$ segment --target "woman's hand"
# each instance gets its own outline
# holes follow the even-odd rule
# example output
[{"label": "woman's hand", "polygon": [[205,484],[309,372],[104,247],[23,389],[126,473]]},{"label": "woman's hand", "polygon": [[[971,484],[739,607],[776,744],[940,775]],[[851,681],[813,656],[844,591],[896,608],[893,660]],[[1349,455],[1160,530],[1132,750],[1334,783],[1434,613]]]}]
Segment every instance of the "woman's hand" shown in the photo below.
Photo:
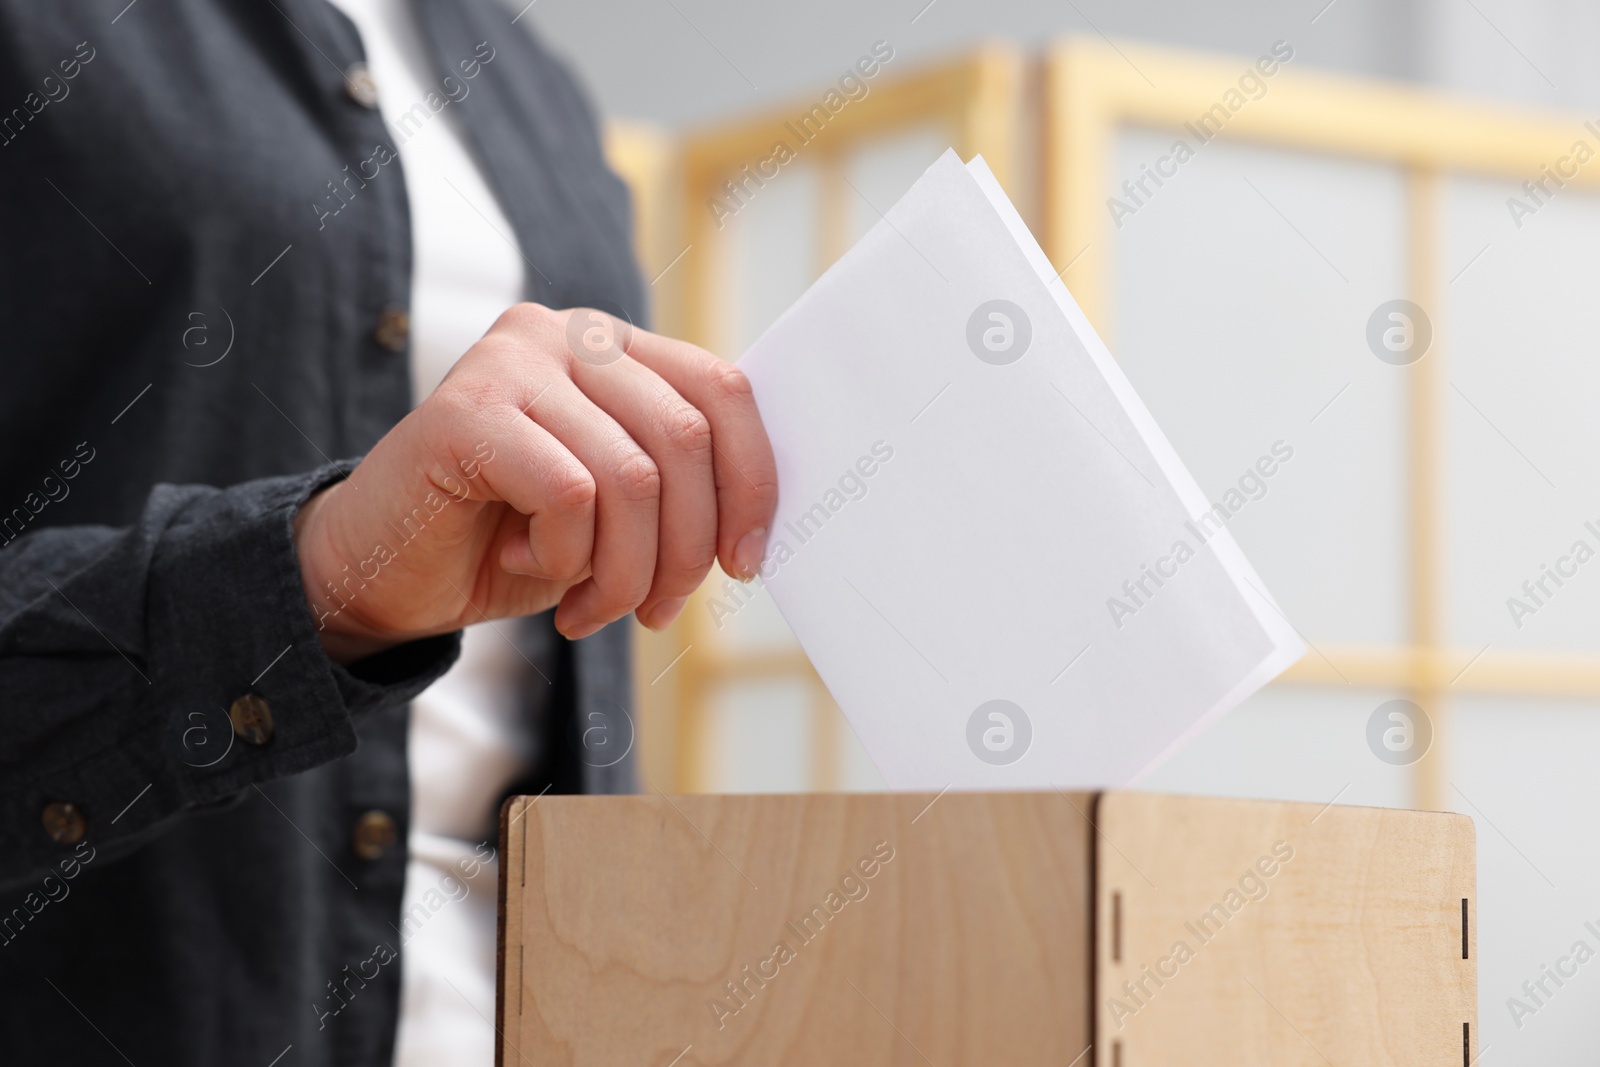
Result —
[{"label": "woman's hand", "polygon": [[760,565],[776,500],[775,463],[748,384],[738,369],[691,345],[643,331],[590,308],[561,311],[526,303],[507,310],[425,401],[381,440],[348,478],[315,495],[297,514],[295,532],[304,587],[328,655],[345,663],[396,644],[487,619],[536,613],[558,604],[556,627],[575,640],[634,610],[642,624],[660,629],[672,621],[717,558],[732,576],[748,580]]}]

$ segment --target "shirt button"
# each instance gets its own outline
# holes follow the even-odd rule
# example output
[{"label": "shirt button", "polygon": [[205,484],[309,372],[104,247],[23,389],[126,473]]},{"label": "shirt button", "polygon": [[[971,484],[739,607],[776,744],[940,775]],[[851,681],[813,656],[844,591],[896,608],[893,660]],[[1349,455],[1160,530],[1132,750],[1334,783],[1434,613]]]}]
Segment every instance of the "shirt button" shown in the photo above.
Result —
[{"label": "shirt button", "polygon": [[352,838],[352,849],[358,857],[365,860],[376,860],[388,851],[396,841],[397,829],[394,821],[390,815],[380,810],[372,810],[361,815],[356,823]]},{"label": "shirt button", "polygon": [[82,812],[71,802],[52,802],[45,807],[42,814],[42,820],[45,831],[52,840],[60,844],[72,845],[77,843],[84,837],[86,830],[86,819]]},{"label": "shirt button", "polygon": [[345,87],[347,96],[356,103],[368,109],[375,109],[378,105],[378,86],[366,65],[362,63],[354,63],[345,71]]},{"label": "shirt button", "polygon": [[409,341],[410,323],[408,312],[403,308],[396,306],[389,306],[381,312],[373,335],[376,342],[386,350],[397,353],[405,351]]},{"label": "shirt button", "polygon": [[229,714],[235,735],[241,740],[249,744],[259,746],[267,744],[274,735],[274,725],[269,703],[263,698],[254,694],[247,694],[235,700],[230,707]]}]

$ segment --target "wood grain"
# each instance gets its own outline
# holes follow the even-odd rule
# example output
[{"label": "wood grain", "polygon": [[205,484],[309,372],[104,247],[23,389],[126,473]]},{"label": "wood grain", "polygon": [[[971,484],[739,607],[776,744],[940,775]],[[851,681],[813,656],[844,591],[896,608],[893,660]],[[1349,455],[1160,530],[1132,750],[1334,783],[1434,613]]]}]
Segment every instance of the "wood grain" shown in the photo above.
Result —
[{"label": "wood grain", "polygon": [[1227,1065],[1468,1064],[1476,1052],[1475,834],[1468,818],[1436,813],[1138,794],[965,794],[514,798],[502,812],[501,1064],[539,1067],[890,1064],[898,1067]]},{"label": "wood grain", "polygon": [[[1455,814],[1108,792],[1098,806],[1097,822],[1104,836],[1097,869],[1097,1063],[1100,1067],[1162,1065],[1462,1065],[1477,1055],[1476,924],[1469,921],[1463,959],[1462,899],[1475,917],[1475,839],[1471,819]],[[1463,1056],[1463,1024],[1470,1025],[1471,1057]]]},{"label": "wood grain", "polygon": [[1092,832],[1088,794],[557,797],[515,798],[503,812],[501,1064],[667,1066],[889,1064],[1067,1066],[1088,1047]]}]

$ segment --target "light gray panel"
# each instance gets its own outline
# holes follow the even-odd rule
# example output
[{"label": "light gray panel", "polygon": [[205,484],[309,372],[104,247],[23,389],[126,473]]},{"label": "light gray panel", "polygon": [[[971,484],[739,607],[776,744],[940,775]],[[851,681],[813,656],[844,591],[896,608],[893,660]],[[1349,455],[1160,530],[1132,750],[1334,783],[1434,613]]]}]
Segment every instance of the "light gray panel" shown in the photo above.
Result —
[{"label": "light gray panel", "polygon": [[1261,691],[1140,782],[1138,788],[1161,792],[1302,801],[1325,804],[1337,798],[1339,803],[1388,807],[1410,807],[1412,770],[1380,760],[1367,743],[1368,722],[1377,708],[1395,695],[1362,690],[1329,690],[1280,686]]},{"label": "light gray panel", "polygon": [[852,242],[863,236],[921,175],[950,145],[950,134],[939,125],[930,123],[877,141],[852,153],[846,167],[846,178],[855,188],[847,193],[849,200],[850,233]]},{"label": "light gray panel", "polygon": [[710,703],[709,741],[712,752],[712,792],[771,793],[806,791],[810,787],[811,747],[811,709],[809,689],[799,681],[740,682],[724,687]]},{"label": "light gray panel", "polygon": [[1600,10],[1589,0],[1444,0],[1420,0],[1416,25],[1423,30],[1417,42],[1416,71],[1421,78],[1454,91],[1547,107],[1592,109],[1600,99],[1600,79],[1590,46],[1600,28]]},{"label": "light gray panel", "polygon": [[[1207,495],[1215,502],[1281,440],[1294,453],[1235,516],[1229,526],[1292,622],[1313,641],[1400,642],[1407,633],[1405,390],[1408,370],[1378,361],[1365,342],[1366,321],[1379,304],[1404,294],[1404,183],[1390,168],[1254,147],[1211,143],[1185,164],[1114,231],[1112,350]],[[1116,183],[1169,154],[1174,135],[1128,129],[1117,140]]]},{"label": "light gray panel", "polygon": [[[1520,1064],[1577,1064],[1592,1055],[1600,1011],[1600,935],[1584,924],[1600,926],[1600,779],[1594,763],[1600,748],[1600,704],[1559,701],[1463,699],[1458,704],[1451,800],[1458,810],[1473,817],[1477,827],[1479,900],[1478,917],[1479,989],[1482,1047],[1494,1046],[1485,1063]],[[1581,939],[1595,955],[1560,986],[1548,979],[1539,1005],[1522,990],[1523,981],[1538,982],[1543,965],[1554,966]],[[1512,996],[1535,1009],[1532,1016],[1512,1009]]]},{"label": "light gray panel", "polygon": [[[1561,563],[1579,540],[1600,554],[1600,482],[1595,475],[1595,456],[1600,454],[1600,367],[1594,312],[1600,293],[1600,197],[1567,188],[1516,224],[1506,203],[1512,196],[1533,204],[1513,183],[1458,179],[1447,186],[1442,345],[1448,383],[1443,400],[1448,433],[1449,567],[1454,639],[1465,647],[1594,649],[1600,641],[1600,558]],[[1546,566],[1568,570],[1570,577],[1547,578]]]},{"label": "light gray panel", "polygon": [[801,159],[781,168],[776,178],[753,190],[737,214],[725,220],[722,236],[728,244],[726,283],[730,286],[726,305],[734,315],[730,340],[734,349],[725,355],[736,358],[809,286],[815,276],[818,191],[818,177],[815,167]]}]

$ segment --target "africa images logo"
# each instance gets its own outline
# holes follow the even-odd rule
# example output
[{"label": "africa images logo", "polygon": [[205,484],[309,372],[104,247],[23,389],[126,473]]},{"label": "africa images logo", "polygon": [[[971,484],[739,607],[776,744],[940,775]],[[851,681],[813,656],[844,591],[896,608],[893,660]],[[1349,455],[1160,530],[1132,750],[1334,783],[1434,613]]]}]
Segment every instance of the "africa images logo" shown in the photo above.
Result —
[{"label": "africa images logo", "polygon": [[1425,711],[1414,702],[1403,699],[1393,699],[1380,704],[1371,714],[1367,722],[1366,735],[1369,748],[1379,760],[1395,766],[1408,766],[1420,760],[1430,748],[1432,738],[1431,721]]},{"label": "africa images logo", "polygon": [[593,366],[606,366],[622,358],[632,343],[633,325],[626,316],[620,317],[592,308],[579,308],[572,311],[567,319],[566,334],[569,349],[578,360]]},{"label": "africa images logo", "polygon": [[994,766],[1007,766],[1020,760],[1027,752],[1031,744],[1033,734],[1030,718],[1020,706],[1008,700],[994,699],[979,705],[969,716],[966,726],[966,736],[968,747],[979,760]]},{"label": "africa images logo", "polygon": [[1431,348],[1432,334],[1431,320],[1424,309],[1415,303],[1405,299],[1395,299],[1379,305],[1370,315],[1366,328],[1366,338],[1369,349],[1381,361],[1396,366],[1407,366],[1420,360]]},{"label": "africa images logo", "polygon": [[979,360],[992,365],[1006,365],[1016,362],[1027,352],[1032,338],[1031,322],[1021,307],[1012,301],[994,298],[978,306],[967,320],[966,337],[970,349]]}]

